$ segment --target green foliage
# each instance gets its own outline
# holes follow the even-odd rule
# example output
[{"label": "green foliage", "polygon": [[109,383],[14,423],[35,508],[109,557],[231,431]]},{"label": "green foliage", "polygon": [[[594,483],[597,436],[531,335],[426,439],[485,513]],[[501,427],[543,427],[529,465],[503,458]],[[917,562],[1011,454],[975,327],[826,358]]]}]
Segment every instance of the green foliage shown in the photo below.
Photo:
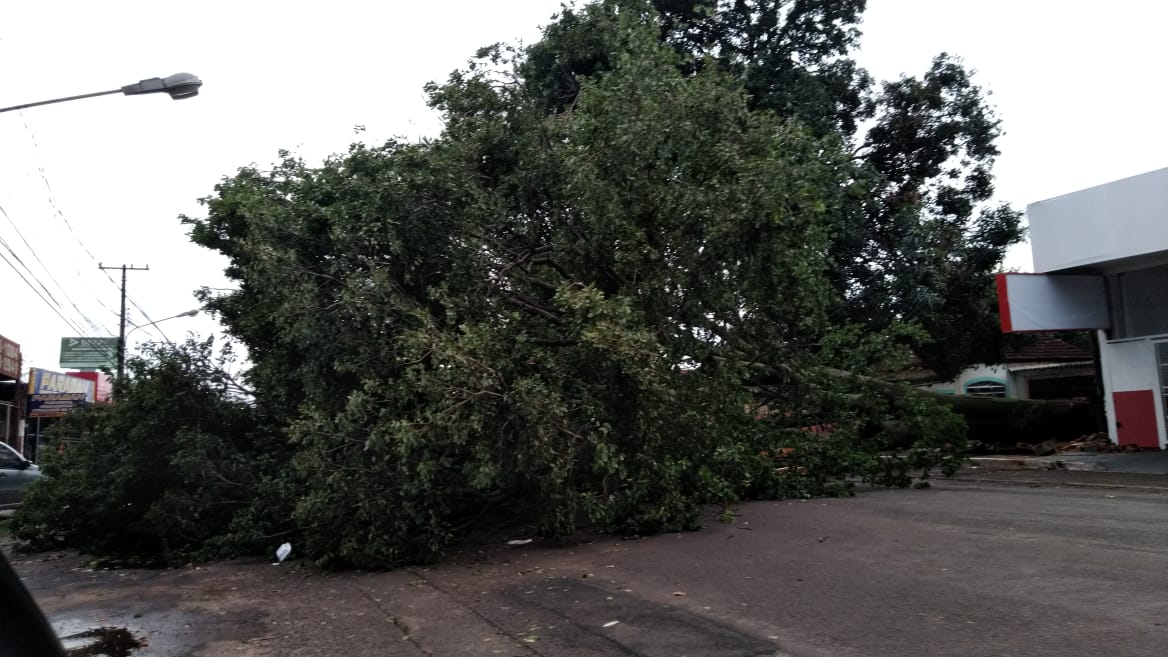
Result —
[{"label": "green foliage", "polygon": [[[988,308],[979,286],[1016,232],[1016,217],[1007,209],[971,214],[988,196],[996,123],[961,66],[941,57],[927,76],[874,87],[849,58],[864,2],[608,1],[565,12],[531,48],[484,47],[465,69],[426,89],[446,128],[436,140],[354,147],[313,167],[286,152],[270,171],[248,166],[217,185],[202,218],[183,218],[194,242],[225,256],[236,291],[199,296],[249,351],[248,400],[212,357],[210,342],[156,349],[131,363],[111,405],[70,416],[64,430],[84,437],[45,465],[50,478],[34,488],[12,525],[18,537],[35,546],[71,545],[101,554],[186,558],[265,551],[285,539],[323,566],[380,568],[430,561],[483,518],[509,518],[554,539],[585,525],[625,535],[694,529],[703,504],[731,505],[741,500],[852,494],[855,481],[897,487],[957,468],[964,427],[952,412],[900,389],[849,374],[903,365],[910,346],[952,344],[957,363],[977,346],[962,324]],[[865,120],[872,125],[864,141],[854,133]]]},{"label": "green foliage", "polygon": [[[922,75],[877,83],[854,61],[866,0],[653,0],[659,37],[679,54],[678,66],[687,73],[714,67],[738,79],[752,108],[798,120],[816,135],[837,137],[846,146],[849,188],[830,225],[832,283],[841,299],[832,316],[836,324],[859,324],[876,333],[905,322],[920,327],[923,333],[899,335],[928,366],[943,377],[952,377],[969,364],[1000,361],[1003,349],[991,276],[1000,268],[1007,248],[1022,238],[1019,213],[1005,206],[987,206],[993,194],[992,164],[998,153],[999,122],[961,59],[942,52]],[[603,47],[610,24],[594,16],[620,10],[645,13],[645,4],[636,0],[607,0],[577,10],[567,9],[534,48],[525,72],[528,86],[537,91],[548,107],[558,111],[573,104],[586,79],[613,68],[612,49]]]},{"label": "green foliage", "polygon": [[[891,263],[917,243],[919,265],[939,268],[923,203],[891,204],[898,189],[935,187],[953,158],[990,157],[993,126],[961,73],[940,62],[934,79],[887,88],[871,103],[863,73],[847,60],[862,3],[669,3],[603,2],[563,13],[541,42],[523,51],[499,46],[483,49],[467,68],[426,89],[446,124],[439,139],[354,147],[314,167],[286,153],[270,171],[247,166],[217,185],[202,218],[184,218],[194,242],[225,255],[237,291],[200,297],[250,353],[252,404],[234,399],[206,344],[157,352],[133,363],[113,406],[79,414],[69,424],[86,437],[46,467],[53,478],[33,491],[15,523],[19,536],[37,545],[64,543],[104,553],[211,555],[267,549],[278,535],[323,565],[379,568],[438,559],[446,545],[485,516],[532,523],[544,537],[566,537],[583,524],[626,535],[697,528],[699,506],[756,498],[850,494],[853,480],[901,486],[920,470],[951,467],[962,429],[950,413],[837,373],[895,365],[930,326],[905,303],[907,269],[875,309],[866,307],[864,281],[840,262],[866,256],[874,272],[884,265],[866,248],[883,237],[868,230],[895,218],[896,248],[879,255]],[[865,117],[893,137],[865,148],[900,166],[894,150],[920,136],[897,117],[929,110],[936,95],[964,108],[960,125],[908,150],[931,155],[902,173],[856,163],[852,130]],[[966,177],[982,194],[984,172]]]},{"label": "green foliage", "polygon": [[826,220],[839,202],[841,153],[838,143],[751,108],[738,83],[716,70],[685,76],[648,15],[598,13],[588,20],[610,45],[611,71],[584,81],[571,109],[551,114],[524,76],[529,59],[501,48],[487,49],[471,68],[430,89],[433,104],[447,118],[443,138],[429,143],[358,147],[314,170],[291,158],[270,172],[247,169],[219,185],[204,220],[189,220],[194,241],[227,254],[241,291],[207,301],[250,349],[258,398],[276,400],[287,413],[297,453],[289,475],[305,551],[324,564],[382,567],[434,558],[462,524],[492,505],[507,505],[550,537],[569,534],[582,522],[623,534],[694,528],[700,503],[742,494],[731,470],[706,468],[710,455],[736,450],[733,428],[747,426],[745,370],[779,371],[825,321],[831,294],[821,253],[827,248]]},{"label": "green foliage", "polygon": [[[232,525],[239,513],[253,506],[261,478],[280,464],[280,442],[265,432],[253,407],[238,398],[237,385],[225,374],[208,341],[148,347],[144,356],[127,360],[128,377],[116,382],[115,403],[70,413],[57,428],[59,451],[47,450],[43,466],[46,477],[32,487],[11,523],[14,536],[36,549],[71,545],[92,553],[161,561],[219,554],[227,541],[254,550],[262,540]],[[61,436],[74,439],[60,443]]]},{"label": "green foliage", "polygon": [[936,470],[946,477],[955,475],[963,463],[961,455],[967,449],[964,419],[950,408],[937,400],[913,394],[906,388],[898,398],[894,415],[900,423],[892,432],[887,428],[876,438],[892,442],[885,447],[900,446],[890,433],[911,437],[907,449],[889,450],[881,456],[878,463],[873,463],[864,471],[860,473],[866,482],[883,486],[907,487],[915,477],[922,481],[929,479]]}]

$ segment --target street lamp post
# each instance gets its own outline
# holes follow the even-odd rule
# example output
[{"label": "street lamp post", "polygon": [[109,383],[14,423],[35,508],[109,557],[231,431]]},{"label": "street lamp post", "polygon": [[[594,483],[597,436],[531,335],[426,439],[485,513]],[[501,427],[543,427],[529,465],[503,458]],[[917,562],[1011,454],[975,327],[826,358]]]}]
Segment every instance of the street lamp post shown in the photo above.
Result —
[{"label": "street lamp post", "polygon": [[[6,601],[2,633],[5,651],[15,645],[17,652],[29,651],[47,655],[65,655],[62,646],[54,631],[11,567],[4,555],[0,552],[0,597]],[[33,107],[119,93],[130,95],[165,93],[177,100],[196,96],[203,82],[190,73],[180,73],[163,78],[150,78],[120,88],[0,108],[0,113],[20,110]],[[125,342],[124,323],[125,315],[123,307],[122,318],[122,336],[119,342],[118,379],[122,377],[124,364]],[[190,310],[171,317],[135,327],[131,331],[171,319],[198,314],[199,310]]]},{"label": "street lamp post", "polygon": [[[21,110],[33,107],[120,93],[126,95],[139,95],[165,93],[173,99],[178,100],[197,96],[203,83],[197,76],[189,73],[179,73],[163,78],[150,78],[114,89],[52,99],[0,108],[0,113]],[[125,273],[132,268],[122,265],[122,306],[118,348],[117,375],[119,379],[123,376],[127,334],[125,330],[126,319],[125,302]],[[199,311],[194,310],[164,319],[172,319],[184,316],[192,316]],[[134,327],[131,331],[160,322],[164,320]],[[108,269],[104,267],[99,264],[99,268]]]},{"label": "street lamp post", "polygon": [[[0,113],[14,111],[39,106],[120,93],[126,95],[139,95],[165,93],[173,99],[179,100],[196,96],[203,83],[197,76],[187,73],[179,73],[163,78],[150,78],[114,89],[35,102],[0,108]],[[121,327],[118,346],[117,375],[120,379],[124,372],[124,365],[126,345],[125,320],[125,273],[128,268],[122,265],[123,274]],[[198,310],[186,312],[167,319],[195,314]]]},{"label": "street lamp post", "polygon": [[179,73],[163,78],[153,78],[147,79],[115,89],[53,99],[0,108],[0,113],[19,110],[27,108],[119,93],[126,95],[138,95],[160,93],[166,93],[173,99],[177,100],[196,96],[203,83],[198,77],[188,73]]}]

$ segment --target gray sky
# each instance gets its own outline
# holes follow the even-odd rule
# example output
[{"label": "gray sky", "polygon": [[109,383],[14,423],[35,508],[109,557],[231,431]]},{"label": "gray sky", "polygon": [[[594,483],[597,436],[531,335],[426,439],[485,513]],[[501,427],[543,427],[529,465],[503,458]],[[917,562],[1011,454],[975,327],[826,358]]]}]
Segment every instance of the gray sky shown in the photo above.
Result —
[{"label": "gray sky", "polygon": [[[29,280],[74,326],[62,319],[0,259],[0,333],[22,345],[26,365],[58,370],[59,338],[76,335],[117,335],[118,290],[97,264],[150,266],[150,271],[129,273],[130,323],[158,320],[198,307],[190,292],[200,286],[225,287],[222,259],[189,243],[177,215],[201,213],[196,201],[242,164],[270,164],[281,147],[297,151],[311,162],[348,147],[357,124],[367,127],[360,139],[376,144],[391,136],[415,137],[438,132],[438,118],[425,107],[421,86],[461,66],[478,47],[499,41],[531,43],[560,4],[555,0],[364,2],[341,0],[313,4],[251,0],[180,2],[43,0],[4,3],[0,22],[0,107],[118,87],[145,78],[191,71],[206,82],[199,97],[175,103],[164,96],[112,96],[0,114],[0,237],[41,283]],[[924,72],[933,56],[943,50],[963,57],[996,106],[1006,132],[997,169],[999,199],[1016,206],[1168,165],[1163,77],[1168,51],[1162,31],[1168,20],[1168,4],[1153,0],[1114,0],[1105,3],[1068,0],[869,0],[860,62],[880,79]],[[215,323],[203,315],[160,323],[169,339],[219,331]],[[1011,253],[1007,267],[1030,270],[1028,246]],[[160,338],[156,328],[133,332],[129,343]]]}]

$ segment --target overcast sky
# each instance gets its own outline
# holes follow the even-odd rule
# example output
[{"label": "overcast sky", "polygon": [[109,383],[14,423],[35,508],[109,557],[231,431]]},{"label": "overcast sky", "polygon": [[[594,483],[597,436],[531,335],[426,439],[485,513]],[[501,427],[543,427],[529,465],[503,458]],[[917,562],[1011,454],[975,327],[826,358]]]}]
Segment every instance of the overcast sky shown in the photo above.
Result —
[{"label": "overcast sky", "polygon": [[[206,83],[198,98],[176,102],[162,96],[111,96],[0,114],[0,251],[29,281],[0,259],[0,334],[21,344],[27,366],[57,369],[60,338],[77,335],[117,335],[118,288],[97,264],[150,266],[129,276],[131,324],[167,318],[197,307],[191,291],[201,286],[226,287],[222,259],[189,243],[177,216],[201,213],[196,199],[211,194],[214,183],[244,164],[270,164],[281,147],[296,151],[312,162],[347,147],[363,124],[362,141],[378,143],[389,137],[433,135],[440,123],[424,104],[422,85],[460,67],[478,47],[500,41],[531,43],[559,6],[558,0],[472,0],[302,3],[237,0],[149,2],[42,0],[4,3],[0,16],[0,107],[95,91],[182,71],[196,74]],[[1006,130],[996,171],[998,199],[1017,206],[1168,165],[1168,123],[1165,119],[1168,4],[1154,0],[1071,1],[1067,0],[870,0],[859,61],[880,79],[923,72],[939,51],[961,55],[991,96]],[[166,321],[133,333],[129,343],[153,339],[219,332],[215,323],[203,316]],[[1007,267],[1030,270],[1028,246],[1011,252]]]}]

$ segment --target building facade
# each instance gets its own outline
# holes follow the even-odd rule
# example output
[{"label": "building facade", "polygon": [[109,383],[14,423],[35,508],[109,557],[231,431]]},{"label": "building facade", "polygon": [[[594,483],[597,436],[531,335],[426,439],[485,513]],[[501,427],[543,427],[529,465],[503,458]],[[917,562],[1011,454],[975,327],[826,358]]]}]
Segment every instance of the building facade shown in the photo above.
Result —
[{"label": "building facade", "polygon": [[1002,274],[997,281],[1003,331],[1097,330],[1100,347],[1100,365],[1110,440],[1121,445],[1168,448],[1168,168],[1033,203],[1026,209],[1036,274]]},{"label": "building facade", "polygon": [[1091,352],[1051,335],[1038,335],[1025,344],[1008,348],[1003,362],[996,364],[985,364],[968,367],[952,380],[946,381],[918,363],[896,378],[936,393],[999,398],[1041,400],[1077,400],[1087,402],[1095,397],[1095,363]]}]

